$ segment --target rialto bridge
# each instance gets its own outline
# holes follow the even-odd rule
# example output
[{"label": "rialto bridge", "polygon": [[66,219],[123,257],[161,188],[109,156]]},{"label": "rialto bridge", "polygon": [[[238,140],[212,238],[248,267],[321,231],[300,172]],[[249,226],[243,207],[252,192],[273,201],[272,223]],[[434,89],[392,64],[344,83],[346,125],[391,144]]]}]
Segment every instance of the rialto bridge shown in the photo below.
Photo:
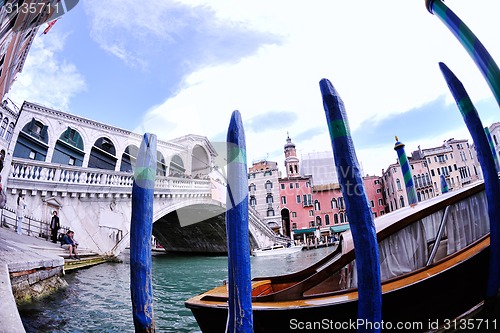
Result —
[{"label": "rialto bridge", "polygon": [[[29,223],[40,224],[39,229],[46,228],[54,210],[58,212],[62,226],[74,230],[77,240],[86,247],[101,254],[117,254],[128,246],[131,210],[132,170],[141,140],[142,135],[25,101],[19,111],[14,112],[3,105],[3,113],[18,118],[7,120],[7,126],[0,133],[0,142],[3,148],[0,152],[3,158],[2,183],[8,198],[6,206],[2,213],[3,223],[7,217],[15,215],[16,201],[19,194],[24,194],[27,204],[25,212]],[[157,140],[157,171],[154,195],[153,235],[169,251],[205,253],[226,253],[225,214],[225,182],[222,166],[216,162],[221,159],[213,144],[205,137],[196,135],[187,135],[170,141]],[[249,213],[251,247],[262,247],[281,241],[252,209]],[[30,225],[24,227],[23,232],[30,232]]]}]

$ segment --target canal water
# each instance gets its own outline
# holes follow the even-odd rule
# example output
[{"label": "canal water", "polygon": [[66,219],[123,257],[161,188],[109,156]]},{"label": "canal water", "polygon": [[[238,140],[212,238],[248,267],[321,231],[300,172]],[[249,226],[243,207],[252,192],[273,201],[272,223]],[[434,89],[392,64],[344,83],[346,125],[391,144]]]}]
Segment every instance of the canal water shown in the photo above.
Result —
[{"label": "canal water", "polygon": [[[40,302],[21,307],[19,308],[27,333],[50,332],[134,332],[130,295],[130,267],[126,252],[122,257],[123,263],[107,263],[69,273],[65,277],[69,287]],[[227,276],[227,257],[209,257],[166,254],[153,257],[153,286],[155,327],[157,332],[201,332],[190,310],[184,307],[184,301],[191,297],[220,284]],[[252,277],[276,275],[298,271],[321,259],[334,249],[329,247],[280,256],[251,257]]]}]

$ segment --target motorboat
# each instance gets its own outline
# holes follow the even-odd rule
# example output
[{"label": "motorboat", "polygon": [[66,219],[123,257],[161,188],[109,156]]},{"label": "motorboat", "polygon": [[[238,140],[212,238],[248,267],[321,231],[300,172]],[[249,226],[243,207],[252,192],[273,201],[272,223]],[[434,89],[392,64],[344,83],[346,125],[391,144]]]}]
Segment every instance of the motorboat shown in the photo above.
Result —
[{"label": "motorboat", "polygon": [[281,255],[290,254],[302,251],[304,246],[300,245],[287,246],[280,244],[281,245],[276,245],[259,249],[253,250],[252,253],[253,256],[268,256]]},{"label": "motorboat", "polygon": [[[428,331],[439,327],[444,328],[457,322],[457,318],[466,318],[480,307],[485,297],[490,251],[489,222],[484,184],[479,181],[464,188],[443,194],[419,203],[415,206],[402,208],[378,218],[374,221],[378,239],[382,288],[382,318],[386,328],[396,329],[398,324],[413,325],[409,331]],[[254,332],[291,332],[299,330],[319,331],[323,329],[356,329],[358,301],[356,263],[351,232],[347,231],[342,234],[337,249],[315,264],[301,271],[286,275],[252,278],[252,307]],[[223,285],[193,297],[185,302],[185,306],[191,310],[203,333],[225,332],[228,310],[227,286]],[[486,322],[490,328],[496,323]]]}]

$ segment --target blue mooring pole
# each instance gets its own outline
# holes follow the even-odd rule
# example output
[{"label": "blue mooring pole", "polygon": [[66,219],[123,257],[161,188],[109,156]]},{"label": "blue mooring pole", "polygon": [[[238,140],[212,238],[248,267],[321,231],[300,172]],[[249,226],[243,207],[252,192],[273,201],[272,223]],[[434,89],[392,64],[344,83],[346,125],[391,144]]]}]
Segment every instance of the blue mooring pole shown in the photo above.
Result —
[{"label": "blue mooring pole", "polygon": [[367,197],[349,128],[346,111],[342,100],[329,80],[321,79],[320,85],[336,166],[342,192],[346,206],[346,210],[353,239],[358,279],[358,319],[364,323],[358,326],[358,332],[380,332],[373,327],[381,328],[381,307],[382,300],[380,270],[380,263],[376,233],[371,208]]},{"label": "blue mooring pole", "polygon": [[414,184],[409,162],[406,154],[404,149],[405,145],[400,141],[396,135],[396,142],[394,148],[397,153],[402,172],[408,199],[408,204],[412,207],[417,204],[417,196],[415,188],[415,184]]},{"label": "blue mooring pole", "polygon": [[462,115],[466,125],[476,146],[477,156],[480,163],[483,174],[486,195],[488,207],[488,213],[490,224],[490,257],[488,278],[484,309],[486,315],[488,316],[495,307],[497,299],[497,295],[500,285],[500,184],[495,164],[485,132],[477,111],[471,101],[463,85],[447,66],[443,63],[439,63],[440,68]]},{"label": "blue mooring pole", "polygon": [[435,14],[448,28],[455,36],[469,54],[479,69],[490,88],[499,106],[500,106],[500,70],[498,66],[487,50],[481,42],[460,18],[440,0],[425,0],[426,7],[431,14]]},{"label": "blue mooring pole", "polygon": [[484,129],[490,146],[491,152],[493,156],[497,172],[500,172],[500,166],[495,148],[494,143],[492,139],[491,134],[488,127],[485,127]]},{"label": "blue mooring pole", "polygon": [[227,172],[226,227],[228,254],[228,292],[229,296],[228,307],[228,324],[226,332],[233,333],[253,333],[253,320],[251,296],[251,284],[250,251],[248,221],[248,183],[245,136],[240,111],[233,111],[231,118],[227,135]]},{"label": "blue mooring pole", "polygon": [[130,237],[130,261],[131,283],[131,296],[133,312],[133,319],[136,333],[142,332],[147,333],[155,332],[153,310],[151,245],[153,210],[154,185],[155,181],[157,158],[157,151],[156,136],[153,134],[145,133],[138,154],[134,171],[134,180],[132,190],[132,207]]},{"label": "blue mooring pole", "polygon": [[440,181],[441,193],[443,194],[448,192],[449,191],[449,187],[444,175],[442,173],[440,176]]}]

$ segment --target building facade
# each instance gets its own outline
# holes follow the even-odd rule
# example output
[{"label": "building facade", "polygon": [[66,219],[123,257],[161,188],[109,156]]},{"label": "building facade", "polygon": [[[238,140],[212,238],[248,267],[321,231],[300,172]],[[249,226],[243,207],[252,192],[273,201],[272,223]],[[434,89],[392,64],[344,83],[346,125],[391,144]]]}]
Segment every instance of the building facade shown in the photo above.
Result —
[{"label": "building facade", "polygon": [[314,218],[312,192],[311,179],[309,176],[302,176],[300,173],[300,167],[299,160],[296,154],[296,148],[288,135],[284,148],[285,160],[284,164],[286,172],[286,177],[279,178],[280,211],[282,230],[283,235],[293,238],[293,231],[304,229],[308,229],[310,225],[314,223]]},{"label": "building facade", "polygon": [[260,216],[267,224],[271,228],[277,233],[282,232],[280,213],[280,206],[279,202],[280,198],[279,181],[279,170],[276,162],[264,160],[254,161],[252,166],[248,169],[249,206],[255,209]]},{"label": "building facade", "polygon": [[366,175],[368,176],[363,177],[363,181],[365,189],[372,211],[373,217],[376,218],[385,214],[385,201],[383,193],[383,183],[381,177],[373,175],[372,176]]},{"label": "building facade", "polygon": [[[417,151],[412,152],[409,162],[417,197],[418,202],[434,197],[441,194],[441,175],[444,175],[449,190],[455,190],[463,187],[482,178],[479,163],[476,157],[476,152],[473,146],[468,143],[467,139],[448,139],[441,146],[423,149],[419,147]],[[408,200],[404,180],[399,162],[390,165],[386,170],[382,170],[383,192],[386,203],[386,212],[390,212],[408,205]]]},{"label": "building facade", "polygon": [[500,122],[496,122],[489,126],[489,128],[490,134],[492,139],[496,156],[499,161],[500,161]]},{"label": "building facade", "polygon": [[39,26],[48,20],[54,12],[56,8],[61,8],[57,4],[59,0],[11,0],[6,4],[2,5],[0,9],[0,92],[3,101],[4,96],[9,90],[13,83],[18,73],[22,71],[27,55],[35,37]]}]

